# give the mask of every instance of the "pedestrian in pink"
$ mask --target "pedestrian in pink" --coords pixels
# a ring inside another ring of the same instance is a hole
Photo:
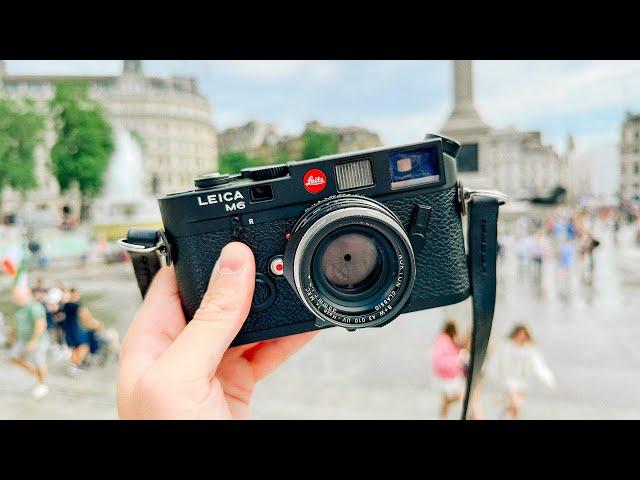
[[[455,403],[461,400],[465,384],[465,365],[462,357],[467,353],[465,352],[457,341],[457,331],[456,326],[453,320],[448,319],[442,331],[436,338],[431,350],[431,370],[442,395],[442,400],[440,410],[440,417],[443,419],[447,417],[450,406]]]

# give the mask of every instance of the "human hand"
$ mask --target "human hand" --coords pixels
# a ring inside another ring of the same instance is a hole
[[[251,249],[240,242],[232,242],[224,248],[213,270],[208,289],[192,321],[187,324],[182,310],[173,266],[162,268],[157,274],[125,337],[120,354],[120,372],[118,386],[118,412],[120,418],[129,419],[162,418],[169,419],[247,419],[251,416],[250,403],[254,388],[259,381],[277,368],[318,332],[313,332],[228,348],[249,314],[255,282],[255,262]]]

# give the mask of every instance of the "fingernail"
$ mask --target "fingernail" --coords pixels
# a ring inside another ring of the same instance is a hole
[[[232,274],[237,274],[243,269],[245,261],[242,251],[236,248],[232,245],[227,245],[222,250],[215,268],[218,273],[227,275]]]

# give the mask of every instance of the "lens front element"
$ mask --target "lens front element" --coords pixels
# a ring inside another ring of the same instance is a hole
[[[320,271],[331,287],[350,293],[360,293],[368,288],[380,273],[381,261],[381,252],[372,238],[359,233],[345,233],[330,241],[321,254]]]

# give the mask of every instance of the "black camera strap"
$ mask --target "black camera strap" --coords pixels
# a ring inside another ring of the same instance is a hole
[[[470,192],[468,200],[468,263],[471,284],[473,312],[473,325],[470,358],[465,396],[463,403],[462,418],[466,419],[469,404],[476,384],[479,378],[489,342],[495,304],[496,288],[497,226],[499,199],[489,193],[477,192]],[[162,265],[164,256],[167,264],[171,264],[170,250],[163,231],[130,229],[126,239],[117,242],[129,252],[140,291],[144,298],[153,278]]]
[[[493,318],[496,294],[497,227],[499,199],[494,196],[484,195],[479,192],[471,194],[468,204],[468,227],[467,236],[468,260],[472,294],[473,324],[471,343],[470,358],[468,369],[465,395],[462,410],[462,420],[466,419],[476,384],[479,380],[489,342]]]
[[[163,266],[163,256],[167,265],[171,265],[171,258],[167,240],[162,230],[152,230],[130,229],[127,234],[127,238],[119,241],[117,243],[129,253],[139,289],[144,298],[156,272]]]

